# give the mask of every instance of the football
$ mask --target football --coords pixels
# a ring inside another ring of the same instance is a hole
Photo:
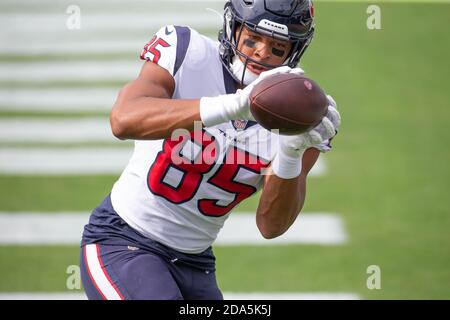
[[[281,134],[291,135],[304,133],[318,125],[327,112],[329,103],[325,93],[317,83],[303,75],[286,73],[288,74],[278,74],[267,77],[254,86],[250,94],[250,110],[255,119],[260,125],[269,130],[278,129]]]

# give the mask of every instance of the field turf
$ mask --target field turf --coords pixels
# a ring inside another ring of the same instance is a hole
[[[328,171],[325,177],[309,179],[306,211],[335,212],[343,218],[349,237],[349,243],[337,246],[299,245],[260,247],[215,247],[218,281],[224,291],[244,292],[259,291],[304,292],[353,292],[365,299],[450,299],[450,213],[448,196],[450,188],[450,134],[449,130],[450,108],[450,44],[447,25],[450,18],[450,4],[402,3],[380,3],[382,30],[368,30],[366,26],[366,3],[317,2],[315,8],[317,22],[316,37],[304,57],[302,68],[336,99],[344,121],[333,145],[333,151],[325,155]],[[0,211],[90,211],[109,191],[117,176],[38,177],[1,175],[0,180]],[[78,264],[79,249],[75,246],[0,246],[0,292],[65,291],[67,265]],[[366,287],[367,269],[371,264],[381,267],[381,290],[371,290]],[[257,196],[238,206],[241,211],[256,210]],[[117,87],[118,83],[98,83],[95,85]],[[21,58],[0,57],[2,63]],[[57,87],[58,83],[43,84],[41,86]],[[37,114],[14,115],[26,118]],[[44,59],[24,57],[24,61]],[[0,117],[9,117],[8,113],[0,113]],[[12,86],[5,82],[1,87]]]

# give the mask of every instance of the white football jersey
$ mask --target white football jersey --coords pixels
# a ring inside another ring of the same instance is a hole
[[[129,225],[144,235],[179,251],[187,253],[200,253],[211,245],[232,210],[238,203],[252,195],[261,188],[264,176],[262,173],[269,165],[275,151],[273,135],[255,122],[237,120],[167,139],[144,141],[135,141],[135,150],[126,168],[112,189],[111,198],[114,209]],[[187,27],[167,26],[160,29],[141,54],[141,58],[156,63],[167,70],[175,79],[174,99],[185,99],[207,97],[236,92],[236,87],[231,77],[223,66],[219,54],[219,44]]]

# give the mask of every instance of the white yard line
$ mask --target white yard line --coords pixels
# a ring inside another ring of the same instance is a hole
[[[137,58],[133,60],[86,61],[77,61],[69,63],[65,61],[55,62],[4,63],[0,64],[0,81],[40,82],[51,81],[129,81],[136,78],[141,68],[143,61]]]
[[[0,300],[86,300],[87,298],[84,293],[76,292],[10,292],[8,293],[0,293]]]
[[[89,112],[103,112],[111,110],[119,92],[120,88],[114,89],[69,88],[51,89],[33,89],[0,89],[0,110],[5,111],[29,111],[66,112],[78,112],[82,111]]]
[[[269,240],[263,238],[257,228],[254,214],[231,215],[226,222],[224,227],[219,234],[215,243],[221,245],[226,245],[230,246],[237,245],[271,245],[294,244],[300,243],[305,244],[338,245],[344,244],[348,240],[344,228],[343,223],[339,215],[327,213],[315,213],[311,214],[305,213],[301,213],[299,217],[293,224],[286,233],[279,237]]]
[[[302,213],[287,232],[278,238],[270,240],[264,239],[257,229],[254,213],[236,213],[231,214],[215,243],[215,245],[231,246],[238,245],[261,245],[265,246],[293,244],[341,245],[347,241],[347,237],[342,220],[337,214],[327,213]],[[42,245],[71,244],[76,245],[80,243],[84,225],[88,223],[89,213],[60,212],[56,213],[23,212],[11,213],[0,212],[0,245]]]
[[[69,148],[65,149],[49,148],[0,148],[0,174],[7,175],[61,175],[106,174],[119,174],[124,169],[130,158],[133,152],[132,148]]]
[[[196,12],[170,11],[143,12],[130,12],[124,9],[123,12],[102,12],[95,13],[83,11],[81,7],[80,30],[71,30],[67,28],[66,24],[70,15],[63,10],[58,13],[24,12],[18,13],[0,13],[0,27],[6,35],[22,33],[27,33],[38,34],[43,32],[51,34],[54,33],[65,33],[69,36],[71,32],[105,32],[143,30],[156,30],[167,24],[192,26],[194,28],[211,28],[218,29],[222,27],[221,17],[215,13],[204,10],[200,10]]]
[[[0,175],[69,175],[120,174],[127,164],[133,152],[133,146],[129,148],[124,147],[120,148],[103,147],[99,148],[45,148],[41,147],[25,148],[16,148],[9,147],[0,148]],[[308,175],[312,177],[318,177],[326,174],[327,168],[323,159],[319,157],[319,160]],[[54,134],[59,134],[61,139],[64,139],[64,131]],[[70,134],[78,134],[69,129]],[[94,131],[99,131],[104,130],[100,128]],[[53,142],[57,138],[52,138]],[[47,142],[43,140],[40,142]]]
[[[90,214],[86,213],[61,212],[56,214],[40,213],[0,213],[0,243],[6,245],[47,245],[51,244],[56,245],[72,244],[74,245],[80,243],[84,225],[88,223]]]
[[[344,292],[313,292],[309,293],[305,292],[252,292],[248,293],[230,292],[224,292],[224,299],[229,300],[359,300],[361,299],[357,294]]]
[[[9,118],[4,119],[0,118],[0,142],[17,143],[68,143],[99,142],[99,141],[110,142],[119,141],[112,135],[108,116],[103,117],[95,117],[79,119],[43,119]]]
[[[357,294],[344,292],[313,292],[309,293],[305,292],[254,292],[247,293],[229,292],[224,292],[223,295],[225,300],[357,300],[361,299]],[[0,293],[0,300],[86,300],[87,298],[84,293],[60,292],[12,292],[10,293]]]
[[[153,28],[145,31],[131,32],[129,36],[119,35],[113,33],[107,34],[90,33],[73,35],[66,35],[63,33],[55,35],[44,34],[37,37],[32,34],[19,32],[8,36],[0,34],[0,41],[9,43],[7,46],[0,46],[0,54],[6,55],[25,56],[42,55],[46,54],[51,55],[68,55],[70,56],[84,54],[96,54],[107,57],[112,54],[126,54],[137,59],[143,48],[151,39],[158,28]],[[202,34],[210,37],[213,41],[217,39],[218,27],[211,32]]]
[[[122,53],[135,54],[137,59],[144,46],[150,39],[142,37],[141,39],[131,40],[126,39],[118,41],[119,40],[105,40],[98,36],[97,39],[76,40],[74,41],[69,38],[62,39],[62,41],[51,39],[41,38],[40,41],[32,40],[21,36],[21,42],[16,42],[12,41],[6,46],[0,46],[0,54],[20,55],[59,54],[63,55],[90,54],[107,54]]]

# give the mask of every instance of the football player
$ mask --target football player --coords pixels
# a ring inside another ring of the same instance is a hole
[[[249,111],[249,94],[254,85],[269,75],[280,73],[302,73],[297,64],[311,41],[314,33],[313,8],[310,0],[232,0],[226,2],[224,9],[224,24],[217,43],[188,27],[168,25],[161,28],[143,50],[140,57],[145,60],[138,77],[123,87],[110,115],[112,131],[117,138],[135,140],[135,150],[129,162],[111,192],[93,212],[83,234],[81,256],[82,280],[88,299],[223,299],[215,278],[215,259],[211,247],[225,221],[236,205],[263,188],[256,214],[256,224],[263,237],[269,239],[282,235],[293,223],[304,205],[307,175],[321,152],[328,151],[330,140],[336,133],[341,120],[331,96],[327,115],[317,127],[307,133],[294,136],[279,136],[266,130],[254,121]],[[188,135],[172,135],[177,130],[184,130]]]

